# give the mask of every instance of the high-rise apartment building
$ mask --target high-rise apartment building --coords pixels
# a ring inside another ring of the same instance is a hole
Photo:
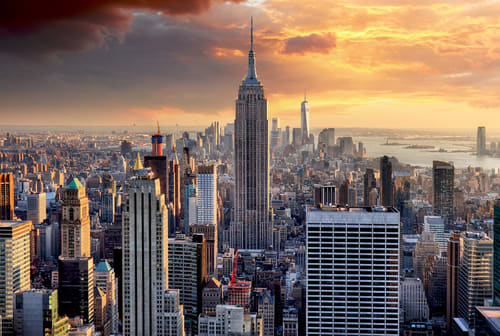
[[[380,184],[381,206],[394,206],[394,193],[392,168],[392,164],[387,156],[383,156],[380,160]]]
[[[476,148],[477,154],[478,156],[482,156],[486,154],[486,130],[484,126],[482,126],[477,128],[477,133]]]
[[[164,325],[164,297],[168,282],[168,218],[164,195],[161,192],[159,179],[155,179],[153,173],[147,170],[143,170],[129,180],[128,195],[123,216],[123,279],[124,335],[163,335]]]
[[[304,97],[304,101],[302,101],[301,106],[301,126],[302,140],[302,144],[308,144],[309,142],[310,129],[309,126],[309,103],[306,98],[307,97]]]
[[[307,313],[306,330],[307,335],[399,335],[399,213],[392,208],[379,207],[375,208],[358,208],[324,207],[322,208],[308,208],[306,214],[307,236],[307,283],[306,306]]]
[[[217,174],[216,165],[203,165],[198,167],[198,171],[197,176],[198,176],[197,201],[197,224],[217,224]]]
[[[29,290],[31,286],[30,275],[30,234],[32,226],[31,222],[27,221],[12,221],[0,221],[0,310],[2,335],[14,335],[13,323],[14,313],[14,294],[18,292]]]
[[[493,242],[485,233],[466,232],[461,234],[460,238],[461,242],[461,253],[459,273],[458,300],[458,316],[466,320],[470,328],[475,328],[475,307],[484,305],[484,300],[492,298],[492,273],[493,251]]]
[[[451,163],[440,161],[433,161],[433,215],[437,216],[441,216],[444,220],[447,229],[452,229],[454,222],[453,206],[454,194],[454,167]]]
[[[89,201],[85,193],[85,188],[77,178],[73,179],[63,192],[62,215],[62,219],[60,228],[61,240],[61,256],[69,258],[90,257],[90,228],[89,205]]]
[[[40,193],[38,194],[27,194],[27,220],[31,221],[33,225],[38,225],[42,223],[46,218],[46,193]]]
[[[255,56],[253,48],[253,24],[251,30],[251,45],[248,60],[248,71],[247,75],[240,85],[236,105],[235,132],[235,186],[234,209],[234,220],[231,226],[231,246],[245,249],[267,249],[272,243],[272,219],[270,215],[269,186],[269,139],[267,108],[267,102],[262,84],[258,79],[255,66]]]
[[[19,292],[15,294],[15,312],[14,316],[15,322],[15,334],[21,336],[43,335],[58,336],[64,336],[68,335],[69,326],[68,317],[59,315],[58,304],[58,291],[46,289],[34,289],[27,291]]]
[[[2,173],[0,176],[0,220],[14,220],[14,184],[13,177],[12,173]]]

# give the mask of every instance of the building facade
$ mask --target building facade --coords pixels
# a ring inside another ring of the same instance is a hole
[[[392,208],[355,208],[325,207],[321,208],[308,208],[306,214],[307,236],[307,260],[306,335],[357,335],[361,334],[380,335],[399,335],[399,213]]]

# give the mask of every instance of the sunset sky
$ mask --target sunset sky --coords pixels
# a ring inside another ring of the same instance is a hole
[[[257,70],[267,93],[269,118],[280,116],[282,125],[299,126],[300,104],[306,89],[311,111],[311,127],[472,128],[481,125],[500,129],[500,1],[424,0],[357,0],[335,1],[301,0],[271,0],[226,2],[205,0],[92,0],[80,1],[54,0],[5,0],[0,7],[0,125],[154,125],[157,119],[163,125],[204,125],[216,120],[226,123],[234,120],[234,101],[240,81],[246,73],[250,16],[254,17]]]

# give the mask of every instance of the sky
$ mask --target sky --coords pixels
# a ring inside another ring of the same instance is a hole
[[[435,128],[474,128],[481,125],[500,129],[500,0],[346,0],[342,1],[280,0],[219,1],[215,0],[94,0],[78,1],[56,0],[5,0],[0,3],[0,125],[150,125],[154,128],[157,120],[164,126],[180,125],[201,126],[217,120],[224,124],[234,120],[234,106],[239,84],[246,73],[249,47],[250,17],[254,17],[254,34],[257,70],[267,95],[269,119],[279,117],[282,126],[298,127],[300,123],[300,104],[306,92],[310,107],[310,127]]]

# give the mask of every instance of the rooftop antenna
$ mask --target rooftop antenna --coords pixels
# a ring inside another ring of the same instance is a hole
[[[251,48],[249,49],[253,50],[253,16],[251,16]]]
[[[157,124],[158,134],[160,134],[160,129],[159,122],[157,119]]]

